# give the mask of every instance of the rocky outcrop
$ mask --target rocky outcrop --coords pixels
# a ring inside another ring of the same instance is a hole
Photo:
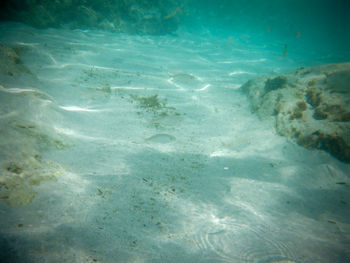
[[[173,32],[178,28],[179,18],[183,13],[183,9],[184,5],[175,0],[150,1],[146,0],[91,0],[87,1],[83,0],[57,0],[52,3],[52,1],[41,0],[33,1],[11,0],[13,1],[3,1],[0,5],[0,20],[7,20],[23,22],[32,26],[41,28],[46,27],[65,27],[91,29],[101,29],[115,32],[119,32],[160,35]]]
[[[241,90],[248,95],[251,102],[252,111],[258,115],[261,119],[269,119],[275,123],[276,130],[279,134],[290,138],[306,148],[323,150],[329,153],[338,159],[345,162],[350,162],[350,63],[342,63],[340,64],[331,64],[308,68],[301,68],[289,74],[271,77],[260,77],[249,81],[242,86]]]

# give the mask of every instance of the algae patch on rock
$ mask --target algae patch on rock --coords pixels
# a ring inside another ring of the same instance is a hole
[[[21,160],[14,162],[5,163],[1,166],[0,185],[0,198],[4,200],[6,204],[13,206],[28,205],[35,196],[35,192],[33,186],[39,185],[43,181],[55,181],[57,176],[62,175],[64,171],[62,167],[50,161],[44,161],[38,160],[30,156],[29,155],[27,160]]]
[[[345,162],[350,162],[350,63],[343,63],[339,64],[331,64],[308,68],[301,68],[291,73],[278,76],[272,78],[263,76],[249,81],[240,88],[249,98],[251,103],[252,111],[258,115],[261,119],[268,119],[274,122],[276,129],[279,134],[290,138],[306,148],[323,150],[329,153],[338,159]]]
[[[35,196],[35,187],[44,181],[55,181],[58,176],[64,174],[65,170],[56,162],[45,157],[47,151],[54,151],[66,149],[72,145],[65,137],[57,133],[50,125],[42,120],[46,117],[44,114],[48,114],[48,108],[41,108],[43,104],[38,103],[36,94],[18,92],[10,93],[5,90],[0,90],[1,95],[0,100],[0,111],[4,117],[0,119],[0,198],[8,205],[15,206],[26,205],[30,203]],[[39,121],[37,115],[41,116]]]
[[[21,130],[26,128],[15,128],[10,125],[0,127],[0,138],[2,138],[1,147],[5,151],[1,153],[0,172],[0,198],[4,200],[8,205],[25,205],[31,202],[35,195],[33,186],[37,186],[43,181],[55,181],[57,176],[64,174],[64,169],[58,164],[50,160],[46,160],[42,157],[42,153],[49,148],[55,150],[62,149],[62,143],[57,144],[58,140],[49,135],[33,131],[27,132]]]

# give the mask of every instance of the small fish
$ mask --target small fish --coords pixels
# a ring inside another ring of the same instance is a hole
[[[168,134],[156,134],[146,139],[147,142],[155,143],[159,143],[163,144],[170,143],[176,140],[177,139],[173,136]]]
[[[97,188],[98,192],[97,195],[102,196],[100,197],[104,197],[104,194],[100,188]]]

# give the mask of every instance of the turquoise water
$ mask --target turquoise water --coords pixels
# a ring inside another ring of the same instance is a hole
[[[287,73],[301,67],[350,61],[347,1],[248,1],[209,1],[124,1],[121,30],[109,30],[90,24],[72,13],[56,16],[49,9],[52,25],[39,27],[37,20],[28,19],[30,12],[21,1],[5,1],[0,26],[0,42],[16,51],[21,61],[7,66],[0,76],[0,162],[1,166],[0,239],[0,262],[281,262],[346,262],[350,260],[350,219],[349,164],[343,163],[322,151],[308,150],[277,134],[272,124],[258,119],[251,111],[248,99],[238,88],[248,80],[257,76]],[[87,1],[83,6],[96,12],[95,24],[100,23],[102,13],[112,23],[119,11]],[[62,21],[55,25],[55,17]],[[37,2],[45,7],[45,1]]]

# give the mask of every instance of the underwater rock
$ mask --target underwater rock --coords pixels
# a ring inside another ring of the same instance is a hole
[[[37,154],[34,156],[26,155],[22,152],[21,156],[17,156],[23,159],[3,163],[0,167],[1,174],[0,177],[0,197],[7,205],[14,206],[21,206],[29,204],[35,196],[35,192],[33,186],[37,186],[43,181],[56,181],[56,177],[63,174],[63,170],[59,165],[49,161],[45,161],[41,160],[41,156]]]
[[[0,12],[0,20],[9,20],[22,22],[38,28],[49,27],[63,27],[97,29],[96,28],[118,32],[159,35],[173,32],[178,29],[179,19],[183,12],[184,5],[175,0],[150,1],[146,0],[92,0],[88,1],[82,0],[57,0],[52,3],[52,1],[20,1],[16,3],[12,1],[6,1],[1,5]]]
[[[268,77],[264,76],[249,81],[240,88],[250,99],[252,111],[258,115],[261,119],[268,119],[274,122],[276,129],[279,134],[290,138],[306,148],[323,150],[329,153],[338,159],[345,162],[350,162],[350,63],[343,63],[339,64],[331,64],[308,68],[301,68],[291,73],[275,77]]]
[[[5,45],[1,43],[0,44],[0,73],[11,76],[17,76],[22,73],[30,73],[29,69],[24,66],[18,54],[18,51]]]
[[[5,88],[0,85],[0,114],[1,112],[0,124],[0,200],[11,206],[19,206],[29,204],[35,196],[36,192],[36,186],[45,181],[55,181],[57,177],[65,173],[64,168],[58,163],[47,158],[46,153],[52,151],[64,150],[72,146],[70,140],[44,121],[45,115],[40,103],[42,94],[33,90],[25,89]],[[49,109],[45,108],[45,113],[48,114]],[[40,119],[36,116],[40,115]]]
[[[35,192],[33,186],[37,186],[43,181],[55,181],[57,176],[64,174],[64,169],[58,164],[50,160],[43,158],[42,153],[49,149],[56,150],[64,149],[65,144],[53,135],[47,134],[34,124],[22,122],[9,122],[4,120],[0,122],[0,147],[3,151],[0,152],[0,199],[4,200],[6,204],[13,206],[26,205],[30,203],[35,196]]]

